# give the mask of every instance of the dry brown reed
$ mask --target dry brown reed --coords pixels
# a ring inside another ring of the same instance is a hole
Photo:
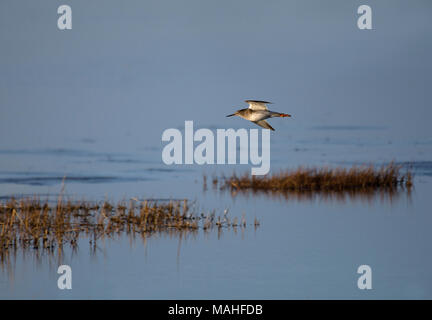
[[[379,192],[394,194],[401,188],[405,188],[410,189],[412,185],[412,175],[410,172],[402,173],[402,168],[393,163],[377,168],[371,165],[367,166],[355,166],[349,169],[340,167],[334,168],[329,167],[315,168],[300,167],[294,170],[285,170],[271,175],[261,176],[252,176],[247,173],[238,177],[235,173],[229,177],[223,177],[219,180],[218,185],[220,190],[228,190],[235,194],[239,192],[267,193],[275,195],[281,195],[285,197],[295,197],[299,199],[312,198],[314,194],[318,193],[327,197],[345,198],[346,196],[353,197],[360,194],[367,198]]]
[[[77,247],[80,237],[87,237],[92,245],[96,247],[96,242],[101,238],[125,234],[140,234],[143,238],[158,232],[166,232],[170,234],[177,231],[182,234],[186,232],[194,233],[199,229],[207,231],[215,226],[219,228],[232,226],[227,223],[216,224],[215,211],[207,215],[198,213],[192,204],[187,200],[157,201],[124,201],[114,204],[107,201],[98,204],[86,201],[65,201],[60,196],[58,201],[54,204],[47,201],[43,202],[38,199],[11,199],[0,202],[0,260],[4,261],[11,249],[40,249],[48,252],[61,251],[64,244],[68,244],[73,248]]]

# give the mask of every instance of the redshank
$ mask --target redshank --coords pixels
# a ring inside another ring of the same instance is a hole
[[[291,117],[291,115],[283,113],[275,112],[268,110],[266,104],[271,104],[271,102],[256,100],[245,100],[245,102],[249,104],[248,108],[238,110],[233,114],[226,116],[229,117],[234,116],[238,116],[245,119],[250,121],[264,128],[269,129],[275,131],[274,127],[271,127],[269,123],[264,120],[266,119],[276,117]]]

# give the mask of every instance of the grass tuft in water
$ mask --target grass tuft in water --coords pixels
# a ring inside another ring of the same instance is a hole
[[[79,239],[85,237],[89,239],[89,243],[95,247],[99,238],[118,236],[124,234],[141,235],[143,238],[155,233],[166,232],[171,235],[176,232],[180,234],[193,233],[200,229],[207,231],[215,227],[231,227],[225,223],[220,223],[216,226],[216,221],[221,221],[220,217],[215,220],[215,211],[207,215],[198,212],[194,205],[187,200],[178,200],[164,201],[150,200],[113,203],[106,201],[98,204],[87,201],[66,201],[61,196],[56,203],[42,202],[38,198],[17,200],[12,198],[4,201],[0,201],[0,260],[4,261],[10,250],[23,249],[41,249],[47,252],[61,251],[63,245],[68,244],[73,248],[77,247]]]
[[[401,173],[401,167],[392,163],[376,169],[373,165],[365,166],[355,166],[349,169],[339,167],[333,168],[329,167],[315,168],[300,167],[293,170],[285,170],[271,175],[261,176],[253,176],[247,173],[238,177],[235,173],[229,177],[224,177],[219,180],[219,189],[224,190],[229,190],[233,192],[246,190],[270,192],[293,192],[297,193],[324,192],[371,192],[381,190],[395,190],[400,187],[404,187],[409,188],[413,185],[411,172]]]

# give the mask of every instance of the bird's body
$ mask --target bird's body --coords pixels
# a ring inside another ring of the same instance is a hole
[[[266,119],[274,117],[291,117],[291,115],[272,111],[268,110],[266,104],[270,104],[271,102],[255,100],[245,100],[245,102],[249,104],[249,108],[241,109],[237,111],[233,114],[226,116],[229,117],[234,116],[238,116],[245,119],[250,121],[262,127],[267,129],[274,130],[265,120]]]

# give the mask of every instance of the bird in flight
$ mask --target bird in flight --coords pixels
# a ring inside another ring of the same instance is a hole
[[[245,102],[249,104],[248,108],[238,110],[233,114],[227,115],[227,117],[236,116],[243,118],[252,122],[266,129],[271,129],[269,130],[275,131],[265,119],[276,117],[291,117],[291,115],[283,113],[275,112],[268,110],[266,104],[271,104],[271,102],[255,100],[245,100]]]

